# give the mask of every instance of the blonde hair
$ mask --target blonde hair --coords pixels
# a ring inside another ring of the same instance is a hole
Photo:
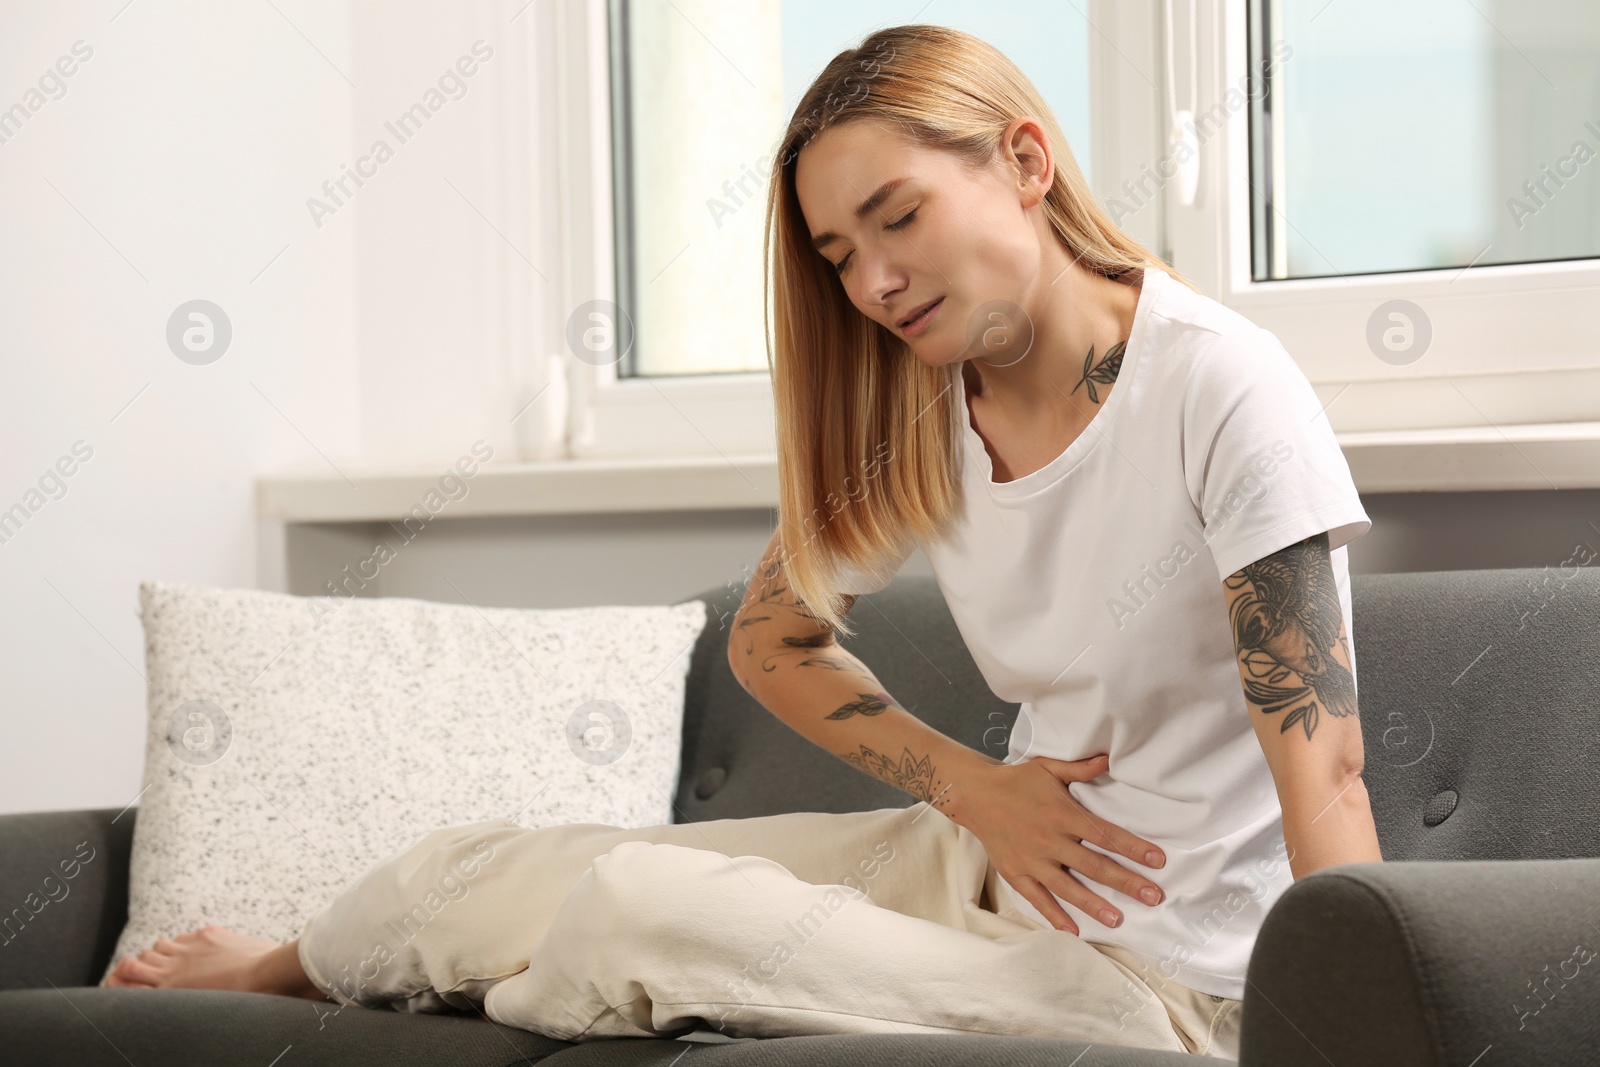
[[[828,261],[815,249],[794,188],[799,150],[829,126],[866,118],[890,123],[916,144],[946,150],[974,169],[992,162],[1010,121],[1025,114],[1037,118],[1055,154],[1055,178],[1042,204],[1045,217],[1067,251],[1089,272],[1137,283],[1145,267],[1154,265],[1193,290],[1194,285],[1119,229],[1098,205],[1049,107],[1026,76],[999,50],[975,36],[943,26],[916,24],[882,28],[834,58],[804,93],[785,131],[771,172],[764,240],[767,317],[773,328],[766,346],[774,396],[778,467],[780,558],[790,589],[820,623],[849,636],[842,594],[835,590],[843,564],[878,577],[918,539],[935,539],[961,509],[960,444],[965,417],[956,383],[961,364],[931,369],[915,357],[904,340],[854,307]]]

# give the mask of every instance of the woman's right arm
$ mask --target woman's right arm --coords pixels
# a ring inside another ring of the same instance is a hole
[[[852,765],[949,814],[959,798],[962,784],[973,767],[1003,763],[947,736],[898,706],[871,671],[854,655],[837,644],[830,629],[818,621],[790,587],[779,555],[778,534],[774,534],[732,624],[728,653],[732,673],[750,695],[799,734]]]
[[[1159,886],[1100,853],[1083,847],[1084,839],[1141,864],[1160,866],[1165,860],[1152,843],[1090,816],[1069,792],[1068,783],[1096,777],[1107,769],[1102,758],[1064,761],[1040,757],[1010,765],[954,740],[898,706],[869,669],[835,641],[832,630],[820,623],[788,585],[775,533],[732,622],[728,656],[733,674],[749,694],[799,734],[847,762],[935,807],[979,838],[1000,874],[1059,929],[1081,932],[1054,897],[1058,896],[1114,927],[1121,917],[1104,897],[1084,886],[1069,870],[1138,899],[1142,889],[1155,891],[1150,906],[1161,900]]]

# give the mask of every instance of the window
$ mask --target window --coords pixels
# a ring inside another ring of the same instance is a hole
[[[615,158],[617,291],[632,315],[636,343],[619,371],[623,377],[767,370],[762,317],[762,245],[767,176],[786,122],[805,89],[832,57],[878,27],[906,20],[911,13],[901,0],[610,0]],[[1086,22],[1080,14],[1054,0],[1012,0],[1008,3],[944,3],[936,21],[975,34],[997,46],[1026,72],[1054,108],[1081,169],[1090,174]]]
[[[1600,148],[1600,133],[1584,125],[1600,114],[1600,22],[1593,4],[1350,0],[1158,0],[1173,8],[1176,85],[1196,84],[1200,177],[1193,203],[1180,204],[1168,189],[1165,226],[1174,261],[1203,290],[1276,334],[1316,386],[1337,432],[1377,434],[1399,443],[1439,432],[1502,433],[1510,425],[1600,422],[1600,234],[1596,232],[1600,162],[1576,164]],[[1507,202],[1564,158],[1567,179],[1519,231]]]
[[[772,404],[762,312],[762,243],[767,173],[786,121],[803,91],[829,59],[879,26],[920,21],[916,7],[880,0],[595,0],[551,16],[569,99],[562,164],[574,206],[565,243],[574,270],[561,304],[572,309],[555,344],[571,352],[571,337],[586,338],[595,354],[564,362],[572,378],[572,451],[579,456],[700,456],[729,458],[773,451]],[[1090,63],[1092,29],[1082,12],[1049,0],[944,2],[926,19],[972,32],[997,46],[1024,70],[1052,104],[1078,163],[1092,179]]]
[[[1075,154],[1112,217],[1135,238],[1169,259],[1205,292],[1276,334],[1312,380],[1340,434],[1474,430],[1600,420],[1600,5],[1584,0],[1409,0],[1107,0],[944,1],[925,17],[981,35],[1013,58],[1054,105]],[[712,465],[770,458],[774,431],[761,316],[761,233],[766,167],[800,91],[827,59],[877,26],[925,18],[916,7],[868,0],[574,0],[549,6],[552,70],[562,118],[556,159],[566,211],[559,309],[548,351],[572,352],[571,336],[600,338],[598,358],[568,359],[572,454],[590,457],[702,457]],[[1173,165],[1186,139],[1197,166]],[[1192,137],[1178,139],[1183,111],[1193,114]]]
[[[1254,0],[1251,69],[1265,71],[1266,88],[1251,126],[1254,280],[1318,277],[1592,258],[1600,251],[1600,4],[1353,0],[1306,2]],[[1264,66],[1263,59],[1280,54],[1290,59]]]

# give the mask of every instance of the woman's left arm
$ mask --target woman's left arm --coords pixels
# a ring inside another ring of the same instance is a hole
[[[1382,857],[1363,779],[1364,752],[1346,631],[1324,532],[1289,546],[1230,575],[1223,584],[1239,672],[1252,722],[1278,792],[1290,867],[1296,880],[1318,869],[1344,863],[1382,861]]]

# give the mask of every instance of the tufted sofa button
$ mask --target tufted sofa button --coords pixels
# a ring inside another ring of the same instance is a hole
[[[727,773],[724,768],[717,767],[704,772],[700,777],[695,786],[694,793],[698,799],[706,800],[720,790],[726,780]]]
[[[1458,803],[1459,795],[1453,790],[1447,789],[1442,791],[1429,800],[1425,806],[1424,813],[1424,824],[1429,827],[1434,827],[1440,824],[1453,813]]]

